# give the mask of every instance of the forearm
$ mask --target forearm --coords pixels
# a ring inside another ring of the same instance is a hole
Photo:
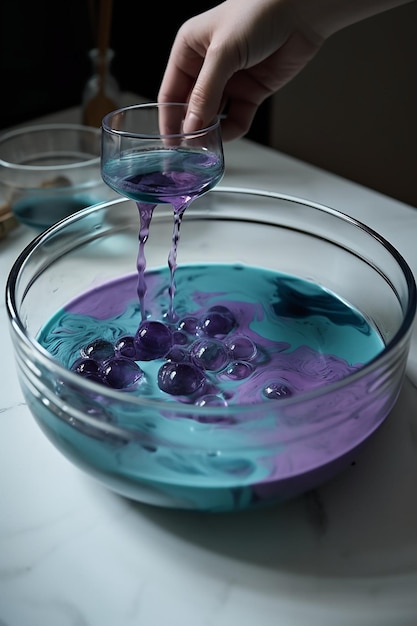
[[[305,25],[305,30],[310,32],[310,36],[317,41],[323,41],[336,32],[355,23],[383,12],[414,1],[415,0],[293,0],[289,1],[298,18]]]

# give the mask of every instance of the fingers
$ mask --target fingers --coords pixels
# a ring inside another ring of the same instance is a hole
[[[189,20],[180,29],[175,39],[159,91],[158,98],[159,102],[174,101],[189,102],[188,112],[184,128],[185,132],[192,132],[208,125],[219,112],[223,99],[224,90],[229,79],[239,67],[239,62],[237,46],[230,43],[230,37],[225,37],[218,28],[219,21],[216,10],[212,10]]]
[[[171,147],[179,145],[181,141],[179,137],[183,130],[183,122],[186,111],[186,105],[182,106],[181,104],[176,105],[165,103],[159,103],[158,112],[159,131],[163,137],[163,142],[166,147]]]
[[[226,57],[217,51],[209,48],[200,72],[195,83],[190,95],[188,110],[184,125],[185,132],[192,132],[198,129],[209,125],[212,121],[220,112],[225,103],[225,89],[227,84],[233,73],[233,69],[229,69]]]
[[[285,43],[260,63],[248,69],[235,73],[226,86],[226,91],[228,98],[228,116],[222,123],[222,132],[224,140],[230,140],[242,136],[248,132],[258,108],[269,96],[276,92],[289,82],[312,60],[319,50],[319,46],[305,38],[302,34],[295,32],[289,36]]]
[[[226,109],[227,113],[222,121],[222,136],[225,141],[233,140],[244,135],[249,131],[259,106],[273,91],[257,80],[256,71],[251,72],[246,70],[235,73],[227,83],[225,87],[223,98],[227,103]]]
[[[244,4],[241,0],[227,0],[209,11],[189,20],[181,27],[174,42],[158,96],[160,102],[188,102],[188,109],[184,124],[184,132],[193,132],[208,126],[220,111],[225,101],[228,101],[228,116],[222,123],[223,138],[227,140],[242,136],[249,130],[257,109],[266,98],[279,89],[302,69],[317,52],[319,45],[303,35],[293,20],[286,3],[275,0],[258,0]]]
[[[188,102],[189,96],[194,84],[195,80],[199,73],[204,59],[204,54],[199,54],[188,44],[186,36],[182,34],[185,29],[185,25],[179,31],[172,47],[168,62],[161,83],[159,90],[158,97],[158,102]]]
[[[239,62],[233,50],[227,51],[224,45],[220,46],[213,44],[208,47],[204,57],[190,54],[188,49],[185,60],[184,50],[180,52],[174,48],[162,82],[158,97],[159,102],[188,102],[188,109],[184,124],[184,132],[191,133],[209,125],[212,121],[223,109],[227,102],[227,116],[222,122],[222,133],[225,140],[233,139],[243,135],[248,131],[258,107],[271,92],[248,73],[239,71]]]

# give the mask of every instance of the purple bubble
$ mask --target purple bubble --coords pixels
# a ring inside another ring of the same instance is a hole
[[[186,363],[166,362],[160,367],[158,374],[158,385],[161,390],[171,395],[190,395],[202,388],[205,382],[205,376],[203,371],[191,363]]]
[[[210,337],[224,337],[231,331],[236,324],[236,321],[232,312],[228,308],[221,305],[217,305],[210,308],[200,319],[199,324],[203,332]]]
[[[108,358],[114,355],[114,348],[112,343],[103,339],[98,338],[94,340],[82,348],[81,355],[84,357],[93,359],[97,361],[103,361]]]
[[[128,389],[135,385],[141,378],[143,374],[142,370],[135,362],[130,359],[114,357],[116,358],[109,359],[103,366],[102,371],[102,375],[104,382],[114,389]]]
[[[138,360],[143,360],[147,361],[156,359],[165,356],[170,349],[173,343],[172,332],[163,322],[147,320],[141,323],[135,337],[135,342],[137,353],[139,356]]]
[[[191,345],[190,350],[191,358],[195,364],[205,370],[218,371],[222,369],[227,365],[229,357],[227,350],[222,342],[218,340],[206,338],[197,340]]]

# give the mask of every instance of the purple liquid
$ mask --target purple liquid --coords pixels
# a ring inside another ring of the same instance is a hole
[[[103,165],[102,175],[105,183],[122,195],[137,201],[151,204],[166,203],[172,204],[175,211],[180,210],[185,205],[215,186],[221,180],[223,173],[223,158],[207,150],[195,151],[174,148],[172,149],[151,150],[147,152],[131,153],[118,159],[111,160]]]
[[[194,199],[210,190],[221,180],[223,173],[223,158],[206,150],[196,151],[172,148],[128,154],[119,159],[106,162],[103,167],[103,180],[116,191],[136,201],[140,215],[139,248],[137,260],[138,282],[137,291],[139,299],[142,321],[146,318],[145,300],[146,292],[145,270],[146,266],[145,245],[148,238],[153,212],[158,203],[168,203],[173,206],[174,216],[172,243],[168,257],[168,265],[171,275],[169,292],[170,304],[168,316],[172,321],[175,317],[173,305],[175,290],[175,271],[177,267],[177,252],[183,215],[186,208]]]
[[[147,394],[153,397],[168,399],[178,395],[187,402],[198,403],[208,395],[227,404],[247,404],[269,402],[312,390],[348,376],[375,356],[383,347],[382,340],[360,314],[334,295],[312,284],[290,276],[250,267],[221,265],[179,267],[177,277],[179,290],[175,306],[180,318],[174,322],[167,322],[168,269],[147,273],[149,292],[150,318],[138,326],[138,305],[135,296],[135,274],[83,294],[55,316],[44,329],[39,341],[67,367],[73,367],[81,357],[91,357],[99,363],[107,363],[113,356],[130,359],[138,364],[145,374]],[[129,390],[136,379],[136,370],[129,369],[126,380]],[[350,411],[353,399],[347,396],[342,410]],[[146,387],[142,386],[136,391],[141,395]],[[170,379],[174,388],[170,392]]]
[[[346,465],[351,458],[347,453],[363,442],[384,418],[387,408],[384,388],[374,398],[373,376],[352,381],[349,387],[283,407],[281,401],[344,378],[374,357],[384,347],[380,336],[357,311],[331,293],[293,277],[246,266],[211,265],[178,267],[176,305],[179,321],[159,328],[167,313],[169,268],[147,273],[151,325],[137,343],[140,312],[136,294],[136,275],[125,276],[84,293],[55,314],[43,328],[37,340],[61,363],[84,377],[120,391],[120,401],[104,401],[97,391],[75,393],[70,386],[58,384],[56,393],[70,405],[102,422],[103,430],[73,417],[65,424],[40,401],[34,407],[39,420],[70,457],[96,469],[100,477],[113,488],[135,499],[164,504],[169,497],[175,506],[208,510],[227,510],[245,508],[307,490]],[[164,402],[164,409],[147,405],[133,413],[125,404],[123,393]],[[134,434],[123,442],[105,429],[120,424]],[[255,405],[253,412],[232,412],[228,409]],[[208,414],[204,407],[215,407],[216,414]],[[194,410],[183,413],[186,405]]]

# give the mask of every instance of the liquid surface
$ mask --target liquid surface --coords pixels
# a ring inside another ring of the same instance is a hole
[[[142,321],[136,290],[137,274],[128,275],[82,294],[50,318],[37,339],[66,367],[101,384],[92,393],[56,381],[53,398],[68,407],[60,420],[45,402],[31,399],[34,412],[57,446],[68,456],[117,492],[144,502],[164,506],[215,511],[228,511],[255,507],[302,493],[316,486],[352,461],[356,450],[382,420],[386,406],[384,394],[374,400],[366,379],[359,378],[346,387],[300,403],[282,405],[281,400],[346,377],[378,354],[384,346],[380,336],[356,309],[319,286],[285,274],[239,265],[196,265],[177,268],[176,321],[168,317],[170,273],[168,268],[146,272],[148,317]],[[161,402],[131,406],[122,401],[131,394]],[[102,384],[118,390],[117,399],[108,400],[99,393]],[[95,421],[80,419],[80,414]]]
[[[381,338],[361,314],[335,295],[316,285],[285,274],[239,265],[203,265],[178,267],[176,277],[178,289],[175,301],[176,320],[172,322],[168,315],[170,274],[166,268],[146,273],[147,288],[148,320],[159,321],[157,344],[148,343],[152,328],[144,327],[136,292],[137,274],[126,276],[81,295],[53,317],[41,331],[39,342],[67,368],[73,368],[78,359],[92,356],[97,351],[100,372],[104,372],[110,358],[121,357],[130,362],[125,372],[110,372],[110,382],[102,378],[101,383],[154,398],[206,405],[250,404],[274,401],[314,389],[345,377],[375,357],[384,347]],[[129,352],[128,340],[136,338],[135,351]],[[173,380],[180,383],[184,376],[184,386],[169,386]],[[86,376],[95,378],[95,372],[86,371]],[[142,338],[137,337],[142,327]]]
[[[223,175],[223,162],[213,153],[206,150],[198,151],[175,149],[160,150],[153,150],[124,155],[119,159],[111,160],[103,164],[103,169],[102,173],[104,181],[117,192],[136,201],[153,204],[160,203],[172,203],[174,208],[206,192],[217,184]]]
[[[28,225],[34,227],[42,228],[47,227],[72,214],[93,204],[98,201],[86,195],[81,195],[70,197],[36,198],[30,197],[19,200],[13,204],[13,213],[20,222]]]

